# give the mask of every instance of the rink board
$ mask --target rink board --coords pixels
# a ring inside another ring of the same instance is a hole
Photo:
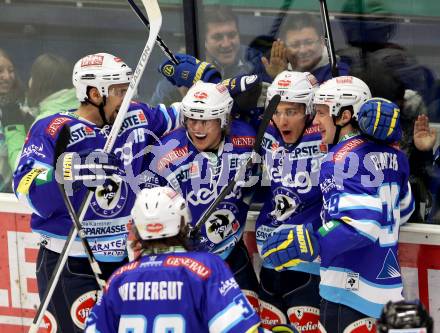
[[[38,303],[37,284],[35,277],[38,237],[30,232],[29,225],[29,212],[18,204],[12,196],[0,194],[0,330],[4,332],[26,333],[32,320]],[[429,309],[435,321],[436,327],[440,327],[440,226],[409,224],[401,228],[399,254],[405,286],[405,296],[409,299],[420,298]],[[245,238],[249,250],[253,255],[255,266],[259,266],[258,258],[256,254],[255,235],[252,230],[257,213],[251,212],[249,216],[249,222],[246,227]],[[40,329],[39,333],[49,331],[45,329]]]

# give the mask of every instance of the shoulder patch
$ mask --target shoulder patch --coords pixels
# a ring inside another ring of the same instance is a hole
[[[59,117],[52,119],[46,129],[46,133],[50,135],[54,139],[58,132],[62,127],[62,126],[68,122],[70,122],[72,119],[68,117]]]
[[[188,146],[183,146],[185,147],[181,147],[174,149],[168,153],[163,156],[163,157],[159,159],[157,166],[158,170],[161,170],[169,166],[172,162],[176,160],[184,157],[188,155],[189,153]]]
[[[247,147],[252,148],[255,142],[255,137],[253,136],[233,136],[231,139],[233,145],[239,147]]]
[[[190,257],[180,256],[168,256],[165,260],[163,266],[168,267],[183,267],[200,277],[201,279],[205,280],[211,276],[211,269],[204,264]]]
[[[339,150],[335,152],[333,156],[333,160],[334,162],[338,162],[344,160],[347,154],[357,147],[358,147],[363,144],[366,143],[366,140],[362,138],[355,138],[357,139],[350,140],[342,146]]]

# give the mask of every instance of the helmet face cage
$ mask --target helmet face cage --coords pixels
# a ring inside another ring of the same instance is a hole
[[[421,303],[415,302],[400,301],[395,303],[389,302],[386,304],[380,317],[377,323],[377,329],[379,333],[388,333],[391,329],[397,333],[400,329],[407,332],[411,328],[418,329],[425,328],[426,333],[433,333],[433,321],[432,319]]]
[[[313,97],[315,92],[319,86],[317,79],[310,72],[304,72],[284,71],[277,75],[277,76],[269,87],[267,92],[266,107],[271,99],[277,94],[281,96],[281,102],[290,102],[305,104],[306,115],[310,115],[313,114]]]
[[[149,189],[143,189],[138,195],[135,203],[131,212],[132,217],[140,238],[144,240],[148,240],[166,238],[178,235],[181,230],[181,222],[183,217],[185,225],[190,222],[190,216],[185,201],[182,196],[172,189],[168,187],[156,187]]]
[[[88,55],[82,58],[75,64],[72,77],[72,81],[75,88],[77,97],[80,102],[86,101],[88,97],[87,92],[87,87],[95,87],[102,96],[109,97],[109,86],[117,84],[124,84],[130,82],[133,74],[132,69],[121,59],[110,54],[104,53],[99,53],[97,54]]]
[[[205,120],[220,119],[222,129],[226,128],[233,103],[233,99],[231,98],[227,89],[223,84],[206,83],[199,80],[195,85],[190,88],[181,103],[181,112],[183,122],[187,118],[199,120]]]
[[[330,80],[321,85],[314,95],[313,104],[321,104],[329,106],[330,115],[335,116],[339,116],[341,108],[348,106],[353,106],[353,118],[357,120],[357,115],[363,103],[371,98],[371,92],[367,85],[361,80],[352,76],[340,76],[342,77],[337,77]]]

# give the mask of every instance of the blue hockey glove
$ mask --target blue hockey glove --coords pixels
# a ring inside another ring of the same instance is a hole
[[[159,72],[165,76],[172,84],[178,87],[184,86],[189,88],[198,81],[201,80],[205,82],[218,83],[221,81],[221,74],[215,67],[215,66],[207,62],[203,62],[190,55],[182,54],[176,54],[176,57],[179,62],[177,65],[172,63],[170,60],[165,61],[159,68]]]
[[[63,181],[64,184],[69,183],[76,184],[80,183],[89,188],[94,188],[98,186],[103,185],[115,175],[122,175],[122,165],[121,160],[114,155],[95,150],[91,151],[75,152],[67,152],[60,155],[57,162],[57,172],[59,180]]]
[[[319,255],[319,246],[318,241],[313,232],[311,224],[305,225],[294,225],[276,232],[263,243],[262,252],[263,260],[273,267],[278,271],[297,265],[303,261],[311,262]]]
[[[373,98],[366,101],[361,107],[357,115],[359,126],[362,132],[374,138],[388,143],[392,143],[400,140],[402,134],[400,124],[400,111],[397,105],[388,100],[381,98]]]
[[[252,75],[240,75],[230,79],[222,80],[222,84],[226,86],[232,98],[240,95],[244,93],[260,87],[262,80],[261,76],[256,74]]]

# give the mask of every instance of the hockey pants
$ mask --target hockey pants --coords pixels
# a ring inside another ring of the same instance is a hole
[[[78,333],[83,332],[84,323],[90,311],[96,300],[97,291],[99,288],[96,281],[87,258],[81,258],[69,257],[63,270],[48,307],[49,313],[45,320],[46,326],[57,327],[56,333]],[[60,254],[49,250],[42,246],[39,250],[37,261],[37,270],[36,272],[40,299],[42,300]],[[103,277],[107,280],[114,270],[126,263],[126,261],[118,263],[99,263],[103,273]]]
[[[259,290],[260,306],[260,316],[264,327],[268,329],[277,324],[290,323],[298,328],[299,332],[319,333],[319,310],[321,298],[319,294],[319,288],[320,276],[298,271],[289,270],[278,272],[272,269],[262,267],[260,274],[260,286]]]

